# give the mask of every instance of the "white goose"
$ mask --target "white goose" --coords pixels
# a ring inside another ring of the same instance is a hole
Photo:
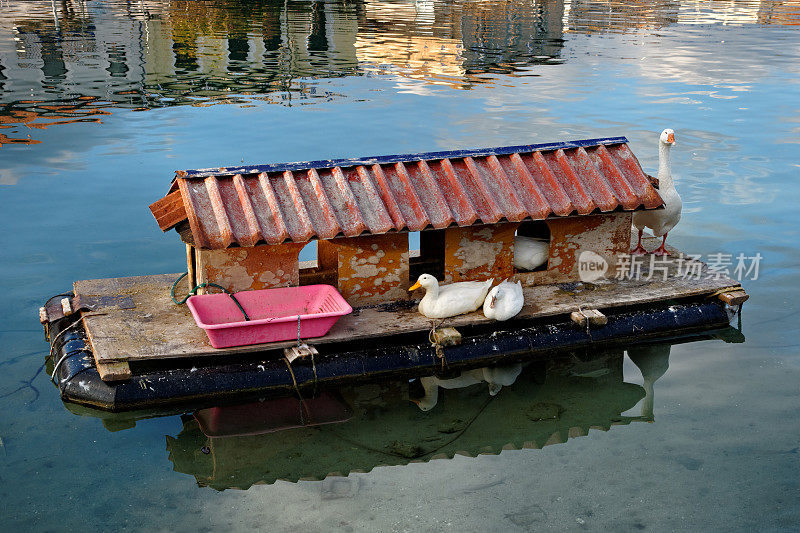
[[[518,363],[511,365],[479,368],[462,372],[460,376],[449,379],[441,379],[434,376],[427,376],[420,378],[420,382],[425,392],[425,396],[420,399],[412,400],[423,411],[430,411],[438,402],[438,393],[439,387],[450,389],[464,388],[484,381],[488,383],[490,396],[496,396],[503,386],[509,386],[513,384],[521,373],[522,365]]]
[[[486,281],[473,281],[459,282],[441,286],[435,277],[429,274],[422,274],[414,285],[409,288],[410,292],[421,287],[427,290],[419,305],[419,312],[428,318],[441,319],[475,311],[483,304],[487,294],[493,283],[493,278]]]
[[[665,248],[665,244],[668,232],[677,224],[681,217],[682,201],[674,186],[671,170],[670,157],[670,147],[675,144],[673,129],[666,129],[660,134],[659,145],[659,166],[657,176],[659,184],[658,188],[660,196],[664,200],[665,206],[663,210],[654,210],[638,211],[633,214],[633,226],[638,229],[638,244],[630,253],[638,256],[647,252],[641,243],[644,227],[650,228],[654,236],[663,237],[662,245],[651,253],[659,256],[664,255],[669,255]]]
[[[520,312],[524,305],[524,296],[522,286],[520,280],[515,283],[504,281],[498,285],[492,288],[489,292],[483,304],[483,311],[486,318],[493,319],[499,321],[505,321],[515,316]]]

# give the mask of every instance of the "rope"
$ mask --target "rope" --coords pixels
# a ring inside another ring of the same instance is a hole
[[[284,361],[286,364],[290,374],[295,391],[300,401],[301,407],[300,412],[302,425],[306,426],[306,417],[310,423],[311,418],[311,414],[309,409],[299,389],[295,375],[292,368],[291,364],[288,359],[284,356]],[[306,416],[305,418],[302,413],[305,411]],[[316,380],[315,385],[316,387]],[[316,372],[315,375],[316,378]]]
[[[53,358],[54,354],[55,343],[63,334],[76,325],[83,319],[80,317],[74,321],[59,332],[50,342],[51,343],[49,357]],[[80,351],[70,352],[62,356],[56,364],[55,364],[53,372],[50,377],[54,384],[55,383],[54,379],[57,371],[62,362],[69,356],[79,352]]]
[[[85,349],[81,349],[79,350],[74,350],[70,352],[65,353],[59,360],[55,365],[52,375],[50,377],[51,381],[55,384],[55,375],[63,361],[72,356],[82,353],[86,353],[88,351]]]
[[[176,299],[175,292],[177,285],[182,279],[188,275],[188,271],[176,279],[171,288],[170,295],[173,302],[177,305],[183,305],[191,296],[196,295],[198,289],[209,287],[215,287],[221,290],[230,296],[242,313],[246,321],[250,321],[250,318],[240,303],[232,293],[223,287],[217,284],[211,282],[207,282],[196,285],[184,298],[179,301]]]
[[[314,376],[314,387],[312,395],[312,397],[316,397],[318,380],[314,357],[314,352],[312,349],[311,354],[311,356],[312,368]]]
[[[581,306],[578,306],[578,310],[581,315],[586,319],[586,333],[590,338],[593,341],[590,330],[590,322],[589,318],[584,312]]]
[[[314,352],[313,349],[308,351],[310,351],[312,366],[314,377],[314,388],[312,394],[312,398],[316,397],[317,391],[318,379],[314,356]],[[301,332],[301,315],[297,314],[297,346],[298,350],[302,345]],[[284,357],[284,358],[289,364],[288,358]],[[297,388],[296,382],[294,387]],[[299,396],[299,390],[298,393]]]
[[[441,360],[442,371],[446,370],[447,363],[442,345],[436,341],[435,337],[435,333],[437,328],[436,321],[432,319],[432,328],[429,332],[429,341],[433,347],[435,352],[436,357]],[[439,325],[443,324],[444,320],[441,321]]]

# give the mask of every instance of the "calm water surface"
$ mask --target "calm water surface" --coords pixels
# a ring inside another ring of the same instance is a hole
[[[131,529],[195,531],[216,529],[341,530],[523,530],[552,529],[679,530],[800,529],[800,389],[798,203],[800,189],[800,2],[652,2],[468,1],[366,2],[0,0],[0,277],[5,295],[0,301],[0,520],[8,530]],[[429,414],[408,403],[408,384],[347,390],[350,421],[322,427],[208,441],[192,416],[102,420],[79,409],[66,410],[42,368],[46,352],[36,314],[44,299],[71,287],[72,280],[181,271],[184,250],[174,233],[161,234],[146,206],[166,193],[174,169],[467,148],[625,135],[647,171],[656,172],[658,133],[666,126],[677,130],[672,162],[685,213],[669,240],[691,254],[763,255],[757,279],[743,280],[752,297],[743,310],[744,344],[711,340],[671,346],[668,370],[656,384],[650,425],[641,371],[619,350],[601,366],[545,373],[533,367],[489,404],[484,389],[453,391]],[[352,470],[365,471],[318,481],[276,481]],[[411,463],[414,458],[499,451],[503,453]]]

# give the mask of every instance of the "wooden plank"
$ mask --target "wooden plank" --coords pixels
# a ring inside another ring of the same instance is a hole
[[[453,346],[460,345],[462,341],[462,335],[454,327],[445,327],[443,328],[438,328],[433,331],[432,337],[432,341],[441,346]]]
[[[98,373],[103,381],[118,381],[130,379],[133,376],[129,365],[127,362],[102,362],[97,365]]]
[[[208,343],[204,331],[197,327],[187,307],[174,305],[169,296],[170,286],[179,274],[163,274],[150,276],[80,281],[74,284],[75,293],[84,296],[129,296],[136,308],[125,309],[109,304],[84,317],[85,326],[98,364],[118,362],[229,355],[268,350],[277,350],[296,345],[296,340],[275,343],[220,349],[214,349]],[[611,279],[601,283],[529,286],[524,288],[526,303],[518,318],[536,318],[570,313],[579,309],[603,309],[713,293],[725,288],[739,286],[736,282],[726,277],[705,279],[708,273],[703,265],[701,279],[686,279],[675,275],[675,265],[672,259],[669,276],[666,281],[658,280],[625,280]],[[319,347],[329,343],[377,338],[394,334],[429,331],[432,326],[431,321],[418,313],[415,307],[400,309],[383,306],[358,308],[350,315],[341,318],[326,336],[313,339],[313,344]],[[456,327],[487,322],[481,311],[448,319],[442,326]],[[658,243],[651,239],[647,246],[655,247]],[[109,302],[119,301],[119,298],[104,298]],[[187,289],[182,283],[178,293]]]
[[[586,327],[587,323],[591,326],[602,326],[607,324],[607,317],[599,311],[595,309],[582,309],[578,311],[573,311],[570,315],[571,320],[582,327]]]
[[[181,191],[177,190],[150,205],[149,208],[156,219],[162,231],[166,231],[187,218],[182,196]]]
[[[725,303],[729,305],[736,306],[741,305],[749,299],[749,295],[743,290],[731,290],[729,291],[723,292],[718,295],[718,298]]]

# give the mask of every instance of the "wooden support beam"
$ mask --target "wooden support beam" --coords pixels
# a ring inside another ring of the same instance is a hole
[[[317,348],[304,343],[290,347],[284,348],[284,354],[286,358],[290,363],[299,358],[304,359],[310,356],[315,356],[319,355]]]
[[[63,313],[64,316],[68,316],[72,314],[73,310],[70,299],[69,297],[65,297],[60,300],[61,305]]]
[[[596,309],[589,309],[585,310],[573,311],[570,316],[571,320],[582,327],[587,327],[587,320],[590,326],[602,326],[607,324],[607,318],[603,313]]]
[[[444,347],[460,345],[462,341],[462,336],[454,327],[442,327],[434,330],[432,336],[433,341],[437,344]]]
[[[117,381],[130,379],[132,375],[129,364],[126,362],[101,362],[96,360],[98,372],[102,380],[106,382],[111,381]]]
[[[729,305],[736,306],[741,305],[749,299],[749,295],[742,289],[736,290],[727,290],[718,294],[718,298],[725,303]]]

